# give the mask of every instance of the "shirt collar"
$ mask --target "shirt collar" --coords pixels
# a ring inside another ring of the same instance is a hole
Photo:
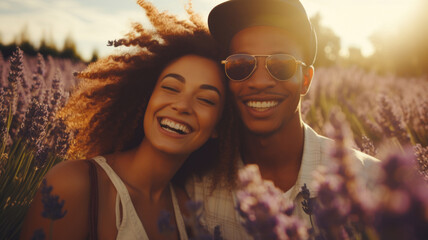
[[[300,192],[302,187],[306,184],[312,198],[316,196],[316,191],[311,187],[313,179],[313,173],[321,163],[321,150],[320,137],[311,127],[304,123],[304,143],[303,150],[302,161],[297,180],[295,185],[283,194],[290,199],[295,199]],[[238,169],[242,169],[244,166],[242,159],[239,155],[238,158]]]
[[[290,199],[295,199],[300,192],[302,187],[306,184],[312,198],[316,196],[316,191],[312,188],[313,176],[314,172],[321,163],[321,150],[320,137],[311,127],[304,123],[304,142],[302,160],[301,165],[296,183],[291,189],[286,192],[287,195],[289,195]]]

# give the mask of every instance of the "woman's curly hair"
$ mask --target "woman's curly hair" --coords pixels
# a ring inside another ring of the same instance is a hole
[[[224,55],[217,44],[211,37],[206,26],[196,14],[192,11],[190,3],[187,9],[189,20],[179,20],[174,16],[164,12],[159,12],[150,2],[139,0],[138,4],[144,9],[153,27],[149,29],[138,23],[133,23],[133,30],[122,39],[109,41],[108,45],[130,47],[125,53],[111,55],[91,64],[83,71],[76,74],[81,81],[65,107],[60,112],[60,117],[64,119],[68,127],[75,135],[69,151],[69,158],[80,159],[88,159],[98,155],[103,155],[135,148],[140,144],[144,136],[143,119],[148,102],[161,71],[172,61],[180,57],[191,54],[208,58],[219,62]],[[184,183],[187,177],[194,173],[200,176],[213,169],[214,185],[222,178],[226,182],[234,182],[236,165],[234,159],[238,146],[232,144],[235,137],[230,134],[230,130],[235,121],[232,117],[232,106],[228,105],[232,101],[226,100],[226,106],[218,127],[219,133],[219,139],[211,139],[197,151],[192,154],[172,180],[178,183]]]

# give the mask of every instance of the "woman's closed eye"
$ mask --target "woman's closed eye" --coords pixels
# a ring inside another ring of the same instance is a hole
[[[217,103],[213,100],[207,98],[199,97],[197,99],[202,102],[208,104],[212,106],[215,106],[216,104]]]
[[[164,85],[162,86],[160,87],[164,89],[165,89],[165,90],[177,93],[181,91],[177,88],[172,86]]]

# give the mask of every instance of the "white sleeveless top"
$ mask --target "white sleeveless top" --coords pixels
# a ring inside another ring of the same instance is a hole
[[[137,214],[132,202],[128,191],[125,185],[120,178],[108,164],[103,156],[98,156],[93,158],[102,168],[110,179],[117,191],[115,212],[116,216],[116,225],[118,232],[116,239],[119,240],[147,240],[149,239],[145,230]],[[188,240],[183,219],[174,190],[171,184],[169,184],[173,205],[176,223],[178,228],[179,236],[181,240]],[[120,205],[122,205],[122,220],[121,218]]]

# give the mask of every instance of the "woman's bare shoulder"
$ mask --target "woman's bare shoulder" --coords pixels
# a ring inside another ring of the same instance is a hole
[[[65,187],[68,191],[79,190],[84,190],[89,187],[89,165],[87,160],[71,160],[69,161],[65,161],[57,164],[52,168],[48,172],[45,177],[48,182],[59,188]]]
[[[66,161],[59,163],[49,170],[45,177],[46,184],[50,189],[49,195],[57,197],[56,201],[60,204],[62,204],[61,215],[64,215],[61,219],[56,219],[52,233],[54,239],[86,239],[88,232],[89,218],[88,214],[89,210],[90,188],[89,165],[87,161],[75,160],[71,161]],[[46,206],[42,199],[46,197],[46,191],[42,191],[45,186],[41,185],[33,200],[24,222],[21,234],[21,239],[30,239],[36,229],[42,229],[46,234],[50,229],[50,225],[51,219],[43,217],[41,213],[45,211]]]

